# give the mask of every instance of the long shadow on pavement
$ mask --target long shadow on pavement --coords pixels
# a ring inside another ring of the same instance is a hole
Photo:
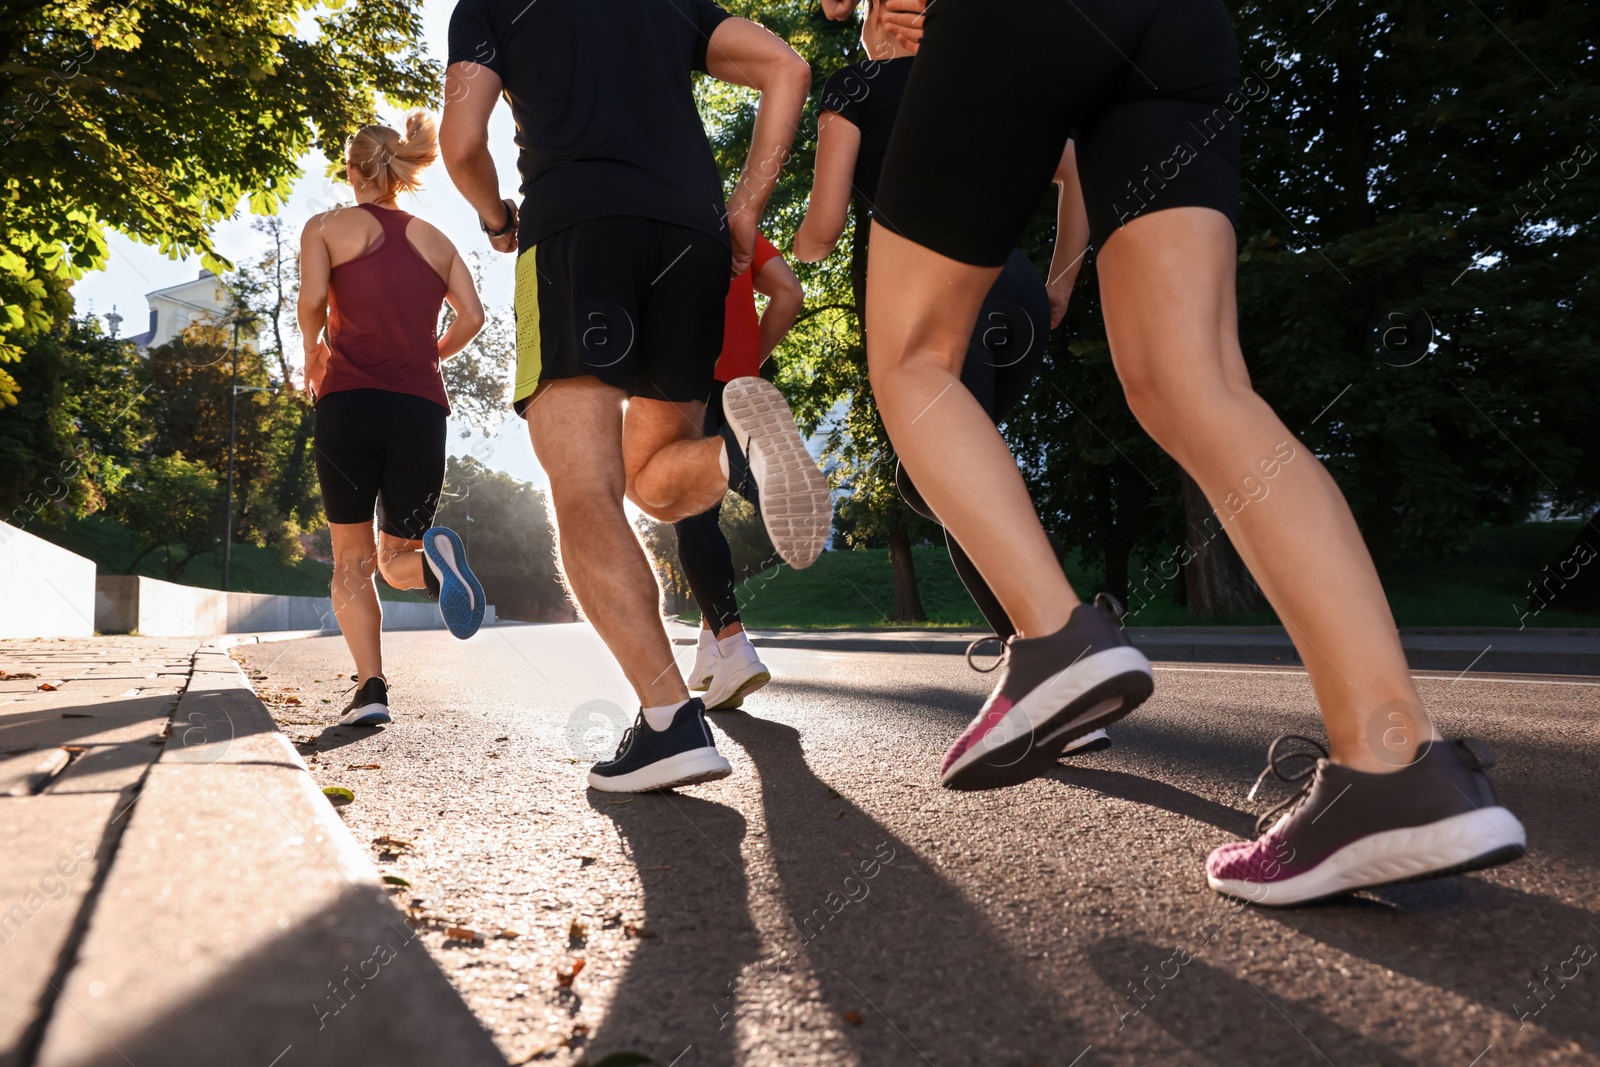
[[[1600,979],[1594,963],[1573,962],[1576,947],[1587,943],[1589,960],[1600,946],[1600,914],[1488,881],[1482,876],[1466,876],[1375,890],[1370,897],[1347,897],[1300,909],[1262,909],[1259,913],[1302,935],[1496,1011],[1529,1015],[1527,1024],[1585,1046],[1591,1054],[1600,1054]]]
[[[673,1063],[692,1045],[694,1052],[682,1062],[695,1065],[732,1065],[738,1062],[727,987],[757,958],[761,945],[749,912],[747,880],[740,849],[748,828],[744,816],[730,807],[684,794],[664,792],[624,799],[588,792],[589,804],[615,825],[637,868],[643,889],[644,925],[657,936],[640,939],[593,1041],[591,1060],[624,1050],[645,1054],[662,1064]]]
[[[835,1020],[859,1014],[862,1024],[842,1026],[842,1034],[862,1064],[983,1064],[987,1067],[1068,1062],[1087,1044],[1066,1006],[1032,978],[1030,965],[1010,951],[984,914],[900,838],[844,798],[830,799],[830,787],[807,765],[795,727],[738,713],[717,716],[716,723],[751,756],[759,771],[768,844],[793,938]],[[862,874],[862,864],[886,857],[870,880]]]
[[[1411,1064],[1415,1060],[1338,1023],[1310,1004],[1271,994],[1196,957],[1180,965],[1171,945],[1159,945],[1136,938],[1108,937],[1086,946],[1091,966],[1106,985],[1121,1026],[1104,1050],[1111,1053],[1119,1042],[1143,1041],[1142,1029],[1153,1025],[1178,1044],[1220,1064]]]

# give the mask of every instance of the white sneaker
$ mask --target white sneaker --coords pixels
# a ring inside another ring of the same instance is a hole
[[[759,659],[755,649],[742,632],[719,643],[719,654],[711,682],[704,698],[706,710],[731,710],[739,707],[745,697],[756,691],[772,679],[770,671]]]
[[[785,562],[798,570],[810,566],[822,552],[830,535],[832,514],[831,492],[823,473],[809,454],[782,394],[770,383],[758,377],[740,377],[726,385],[722,399],[724,415],[746,457],[758,491],[760,513],[774,548]]]
[[[713,675],[720,659],[717,641],[712,631],[702,628],[699,632],[698,646],[694,665],[687,677],[688,687],[691,692],[703,692],[709,689],[713,679]]]

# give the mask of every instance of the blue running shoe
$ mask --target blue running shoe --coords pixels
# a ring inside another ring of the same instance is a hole
[[[485,612],[484,593],[482,587],[467,565],[464,546],[459,536],[450,528],[435,526],[424,534],[423,545],[426,560],[438,580],[440,588],[438,599],[440,614],[454,637],[464,640],[473,636],[481,626]]]
[[[731,775],[731,765],[716,751],[701,698],[692,698],[679,707],[670,726],[661,732],[650,727],[641,711],[633,726],[625,731],[613,760],[595,763],[588,780],[589,788],[610,792],[644,792],[717,780]]]

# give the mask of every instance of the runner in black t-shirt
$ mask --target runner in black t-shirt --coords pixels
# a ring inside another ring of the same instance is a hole
[[[710,0],[460,0],[452,16],[441,148],[449,172],[499,251],[519,250],[516,274],[518,369],[512,400],[527,420],[536,455],[549,476],[565,574],[581,607],[618,660],[641,701],[640,717],[611,760],[595,765],[588,782],[602,791],[640,791],[725,777],[731,767],[716,751],[700,700],[690,699],[662,626],[653,571],[623,510],[623,496],[666,523],[703,513],[727,492],[728,463],[722,440],[703,438],[704,404],[720,349],[728,282],[750,264],[758,220],[789,152],[810,82],[808,66],[785,43],[752,22],[731,17]],[[729,422],[747,453],[763,506],[788,524],[774,544],[783,557],[804,566],[820,548],[832,523],[830,493],[790,422],[766,417],[782,400],[770,384],[753,378],[745,418],[729,410]],[[695,70],[761,91],[749,163],[725,206],[719,176],[692,96]],[[516,119],[523,204],[503,201],[487,138],[487,121],[503,92]]]

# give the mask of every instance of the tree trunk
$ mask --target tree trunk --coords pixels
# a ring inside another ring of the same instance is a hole
[[[901,622],[926,622],[926,615],[920,599],[908,530],[903,519],[892,520],[888,541],[893,580],[893,601],[888,621]]]
[[[1268,611],[1269,606],[1228,537],[1222,524],[1197,484],[1185,473],[1181,476],[1190,560],[1184,569],[1186,601],[1191,614],[1202,618]]]

